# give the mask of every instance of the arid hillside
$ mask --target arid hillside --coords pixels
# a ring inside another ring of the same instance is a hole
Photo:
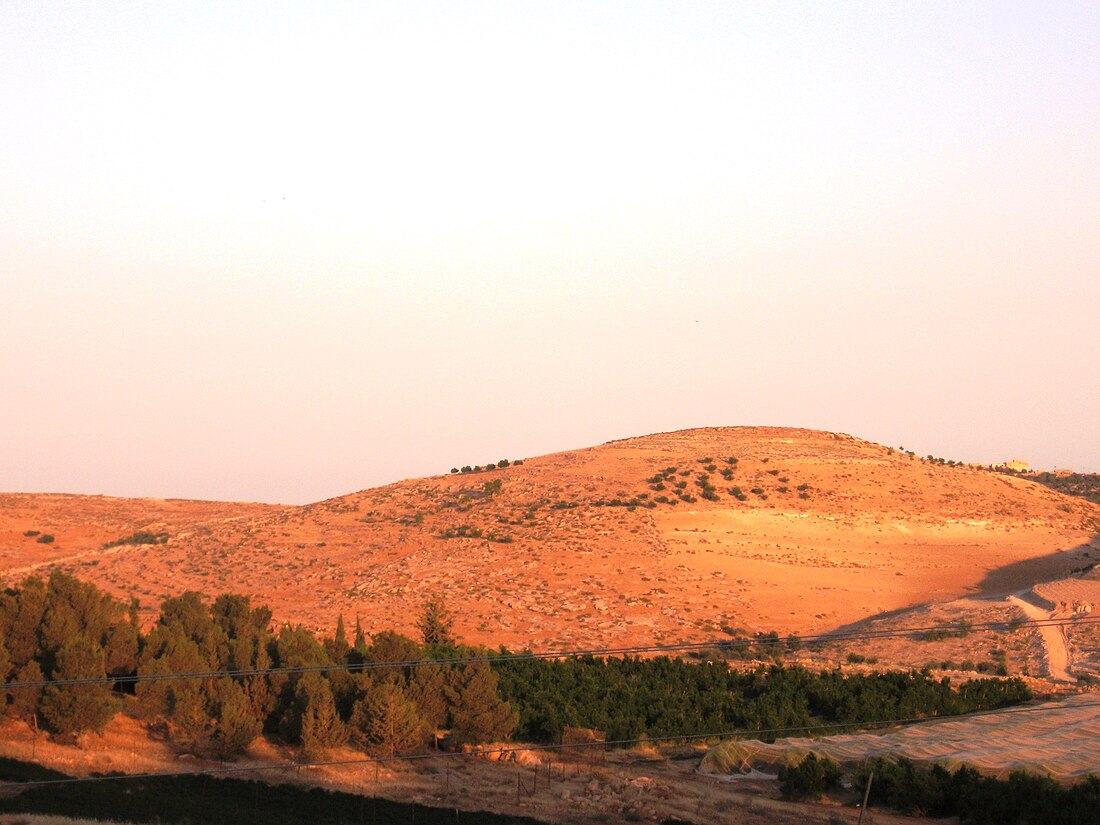
[[[628,439],[585,449],[525,459],[520,466],[402,481],[302,507],[21,494],[0,496],[0,573],[9,581],[57,565],[122,595],[134,594],[149,611],[165,596],[191,588],[213,595],[227,590],[248,593],[272,607],[277,618],[329,631],[341,612],[350,625],[358,615],[367,630],[394,627],[411,633],[419,607],[430,593],[444,596],[458,617],[457,631],[466,641],[545,648],[702,640],[735,628],[786,633],[826,631],[890,611],[967,596],[1009,594],[1100,560],[1100,546],[1090,545],[1100,528],[1100,507],[1019,478],[930,462],[846,435],[781,428],[742,427],[700,429]],[[137,532],[159,536],[159,543],[114,543]],[[46,545],[26,531],[49,532],[56,540]]]

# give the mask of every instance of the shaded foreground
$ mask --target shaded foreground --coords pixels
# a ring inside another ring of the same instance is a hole
[[[373,825],[464,825],[534,825],[540,821],[528,817],[427,806],[314,788],[309,790],[290,785],[272,785],[265,782],[197,776],[132,779],[35,786],[12,798],[0,798],[0,812],[43,813],[130,821],[135,823],[183,821],[194,823],[256,823],[260,825],[299,825],[303,823],[369,823]],[[66,779],[65,775],[36,765],[0,758],[0,777],[5,783]]]

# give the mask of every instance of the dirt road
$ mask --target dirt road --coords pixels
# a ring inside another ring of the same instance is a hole
[[[1070,671],[1072,662],[1063,628],[1056,626],[1045,626],[1038,628],[1045,648],[1050,678],[1056,681],[1077,682]],[[1055,614],[1037,606],[1026,599],[1027,590],[1011,596],[1007,599],[1022,610],[1030,620],[1044,620],[1054,618]]]

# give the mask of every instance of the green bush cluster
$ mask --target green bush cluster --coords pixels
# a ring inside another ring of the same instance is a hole
[[[490,531],[484,531],[478,527],[470,525],[461,525],[456,527],[444,529],[437,536],[442,539],[465,538],[483,538],[488,541],[498,543],[513,543],[513,537],[507,534]]]
[[[836,763],[826,757],[819,758],[811,752],[796,766],[782,768],[779,775],[781,796],[785,799],[793,801],[818,800],[825,792],[839,786],[841,777],[841,769]]]
[[[523,460],[514,460],[502,459],[498,461],[488,463],[485,465],[465,465],[461,467],[453,467],[449,470],[451,474],[463,474],[484,472],[499,469],[504,469],[510,466],[523,466]]]
[[[112,547],[128,545],[141,545],[166,544],[169,539],[169,534],[165,532],[154,533],[150,531],[138,531],[128,536],[113,540],[102,545],[102,549],[107,549]]]

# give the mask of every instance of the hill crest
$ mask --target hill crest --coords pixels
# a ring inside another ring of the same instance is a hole
[[[616,440],[601,445],[529,458],[503,469],[409,479],[299,507],[65,498],[0,496],[0,549],[6,578],[58,565],[123,595],[134,592],[149,610],[164,596],[195,588],[212,596],[224,590],[249,593],[276,609],[276,618],[330,630],[339,613],[373,628],[394,626],[411,633],[418,608],[429,594],[443,595],[460,618],[458,633],[468,641],[539,647],[700,640],[733,628],[817,633],[886,611],[981,591],[991,572],[1026,563],[1020,576],[1054,578],[1091,557],[1087,544],[1100,523],[1100,508],[1024,480],[976,469],[940,465],[848,435],[777,427],[698,428]],[[106,544],[140,530],[169,534],[165,544]],[[29,529],[53,529],[57,542],[40,547],[22,534]]]

